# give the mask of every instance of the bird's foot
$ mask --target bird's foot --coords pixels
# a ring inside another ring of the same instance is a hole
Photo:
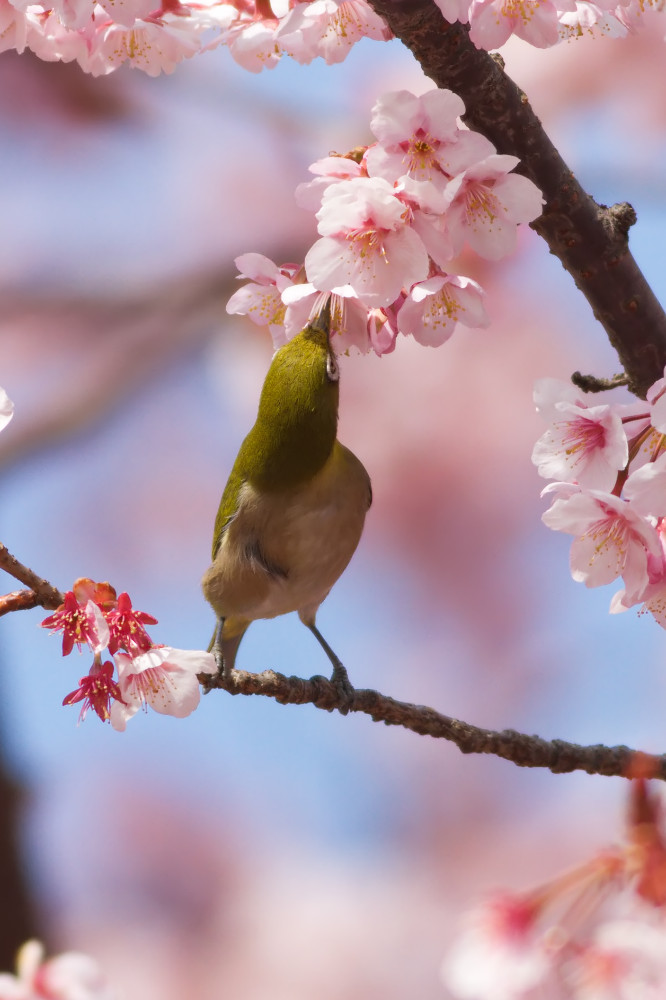
[[[355,690],[350,680],[346,669],[342,663],[338,660],[334,665],[332,674],[330,680],[336,689],[340,700],[340,705],[337,707],[341,714],[346,714],[348,713],[355,694]]]

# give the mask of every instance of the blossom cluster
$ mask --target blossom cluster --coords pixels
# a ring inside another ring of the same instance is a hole
[[[432,89],[419,97],[403,89],[380,97],[372,111],[371,128],[377,142],[345,156],[330,156],[310,166],[315,179],[296,188],[297,204],[315,214],[319,236],[301,264],[276,264],[259,254],[249,253],[237,258],[236,265],[250,282],[233,294],[226,308],[229,313],[247,314],[257,325],[269,325],[276,348],[297,334],[322,307],[324,299],[331,297],[331,328],[338,353],[354,347],[364,353],[372,349],[379,355],[393,351],[398,333],[415,338],[419,343],[437,347],[450,337],[457,323],[471,328],[489,325],[480,285],[470,278],[451,272],[454,261],[466,245],[485,259],[496,260],[515,250],[518,224],[532,221],[541,214],[543,198],[531,180],[512,172],[519,162],[516,157],[498,154],[489,139],[459,125],[465,109],[461,98],[449,90]]]
[[[561,41],[587,34],[622,38],[643,26],[645,9],[651,6],[658,10],[663,9],[657,0],[550,0],[470,0],[434,0],[448,22],[461,21],[470,25],[470,38],[477,48],[489,50],[499,48],[513,35],[540,49],[550,47]]]
[[[561,1000],[661,1000],[666,994],[666,842],[657,799],[649,793],[643,779],[632,782],[628,837],[624,845],[604,851],[585,864],[528,893],[497,893],[469,915],[463,930],[443,964],[442,977],[451,994],[461,1000],[534,1000],[538,997]]]
[[[17,958],[17,974],[0,973],[0,1000],[113,1000],[113,995],[105,981],[97,964],[91,957],[79,952],[66,952],[45,960],[43,946],[38,941],[32,940],[22,945]]]
[[[0,52],[10,48],[22,52],[27,48],[45,60],[77,61],[84,71],[96,76],[111,72],[124,62],[153,76],[173,71],[177,63],[196,54],[225,44],[238,64],[255,73],[277,64],[284,52],[303,64],[320,55],[330,64],[342,61],[359,38],[389,39],[392,33],[365,0],[277,0],[272,8],[270,0],[185,0],[42,0],[41,4],[23,0],[0,0]]]
[[[319,56],[330,64],[342,61],[355,43],[364,37],[387,41],[393,35],[366,0],[160,0],[42,0],[41,4],[23,0],[0,0],[0,50],[27,48],[45,60],[77,61],[84,71],[96,75],[108,73],[124,62],[153,75],[172,71],[181,60],[224,43],[237,63],[252,72],[274,67],[284,54],[306,65]],[[499,48],[513,33],[535,46],[546,47],[584,32],[621,36],[639,27],[646,5],[660,6],[656,0],[541,0],[435,0],[446,20],[469,22],[471,39],[478,48]]]
[[[41,623],[42,627],[62,633],[62,653],[67,656],[76,645],[80,652],[85,645],[93,652],[93,663],[88,673],[80,679],[78,687],[64,698],[64,706],[82,702],[79,720],[83,720],[91,708],[102,721],[110,721],[115,730],[124,731],[127,722],[140,708],[150,706],[157,712],[182,718],[190,714],[199,705],[200,697],[199,674],[215,672],[217,668],[212,653],[175,649],[154,643],[144,626],[158,623],[152,615],[134,609],[127,593],[118,594],[109,583],[99,583],[81,577],[65,595],[64,603]],[[106,648],[111,659],[103,660],[103,652]]]
[[[638,604],[666,629],[666,378],[661,378],[648,391],[646,401],[629,404],[607,403],[589,405],[589,398],[570,384],[549,378],[536,383],[535,404],[550,426],[534,447],[532,459],[542,476],[557,480],[546,487],[542,493],[554,499],[542,519],[548,527],[573,535],[570,560],[572,577],[590,587],[602,586],[621,577],[625,587],[613,596],[610,609],[613,614]]]

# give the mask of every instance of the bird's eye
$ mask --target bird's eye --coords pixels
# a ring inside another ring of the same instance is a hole
[[[335,382],[339,381],[339,369],[337,361],[332,351],[327,354],[326,370],[329,381]]]

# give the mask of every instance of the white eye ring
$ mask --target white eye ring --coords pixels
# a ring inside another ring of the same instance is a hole
[[[328,379],[333,382],[339,381],[339,369],[337,361],[332,351],[329,351],[327,355],[326,370]]]

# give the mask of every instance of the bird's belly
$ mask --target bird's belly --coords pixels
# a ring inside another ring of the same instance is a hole
[[[286,493],[259,494],[248,482],[242,488],[238,512],[224,534],[216,559],[204,578],[204,593],[220,617],[245,619],[270,618],[297,610],[306,622],[313,621],[316,610],[347,565],[359,542],[368,505],[369,479],[362,465],[346,448],[333,468],[325,468],[308,484]]]

